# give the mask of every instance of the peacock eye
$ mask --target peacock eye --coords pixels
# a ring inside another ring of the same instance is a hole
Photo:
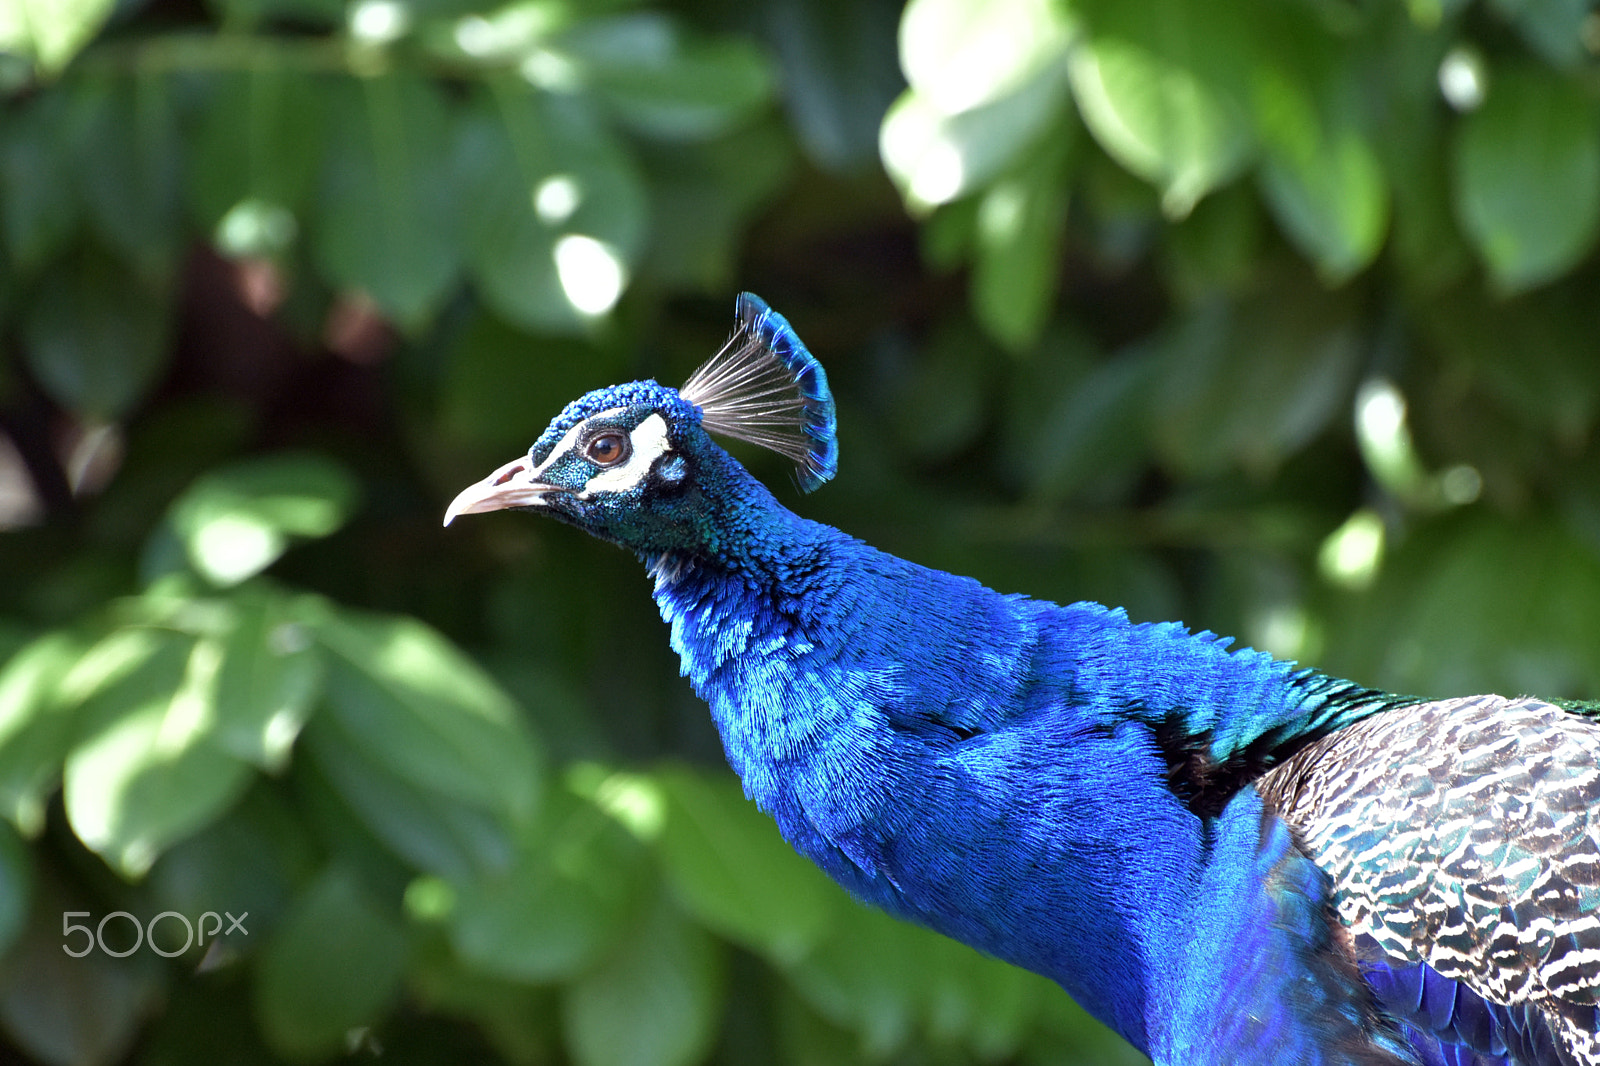
[[[629,453],[629,439],[624,433],[608,432],[593,437],[585,446],[586,455],[591,461],[603,467],[613,466],[625,460]]]

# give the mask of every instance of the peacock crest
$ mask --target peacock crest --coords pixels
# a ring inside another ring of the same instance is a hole
[[[834,403],[824,370],[804,345],[786,319],[754,294],[741,293],[736,300],[736,328],[724,346],[692,374],[679,391],[682,398],[700,408],[702,424],[708,431],[764,447],[795,461],[800,489],[811,492],[836,474],[838,454]]]

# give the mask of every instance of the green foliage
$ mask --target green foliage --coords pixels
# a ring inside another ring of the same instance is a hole
[[[444,502],[526,445],[560,406],[589,388],[643,375],[677,382],[720,341],[733,291],[760,291],[792,320],[827,367],[840,402],[843,470],[827,491],[790,504],[895,552],[1017,592],[1124,604],[1137,619],[1178,618],[1370,684],[1439,696],[1483,690],[1600,697],[1600,363],[1595,360],[1600,208],[1599,18],[1586,0],[1287,4],[1258,0],[763,1],[746,6],[691,0],[221,0],[201,6],[0,0],[0,844],[0,1050],[49,1064],[325,1061],[341,1057],[645,1066],[701,1062],[1100,1064],[1137,1059],[1048,983],[853,903],[789,848],[726,770],[706,715],[680,678],[634,559],[523,515],[483,516],[439,532]],[[118,956],[170,911],[205,937],[182,950],[168,915],[155,942]],[[741,452],[781,493],[782,463]]]

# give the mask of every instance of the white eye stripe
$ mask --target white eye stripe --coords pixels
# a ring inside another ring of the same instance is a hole
[[[611,417],[626,409],[619,407],[597,413],[571,427],[550,452],[546,459],[527,475],[529,481],[537,481],[550,466],[563,457],[575,447],[577,438],[582,430],[593,420]]]
[[[604,470],[589,479],[577,496],[581,499],[587,499],[597,492],[616,492],[631,490],[645,477],[656,460],[671,450],[666,421],[658,414],[653,413],[630,432],[631,452],[629,459],[619,466]]]

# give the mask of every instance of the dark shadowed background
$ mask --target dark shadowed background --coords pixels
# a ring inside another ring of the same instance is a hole
[[[513,513],[438,525],[454,493],[524,450],[562,404],[591,388],[643,376],[677,384],[727,336],[736,291],[753,290],[788,317],[827,369],[840,407],[838,480],[803,499],[778,458],[740,451],[792,507],[909,558],[1041,597],[1123,604],[1137,620],[1179,619],[1365,683],[1438,697],[1480,691],[1600,698],[1600,265],[1600,21],[1587,0],[916,0],[909,6],[848,0],[66,0],[0,0],[0,1041],[5,1054],[52,1065],[353,1061],[674,1066],[696,1063],[1101,1064],[1132,1058],[1050,984],[854,905],[789,850],[727,772],[707,714],[680,677],[638,561],[561,526]]]

